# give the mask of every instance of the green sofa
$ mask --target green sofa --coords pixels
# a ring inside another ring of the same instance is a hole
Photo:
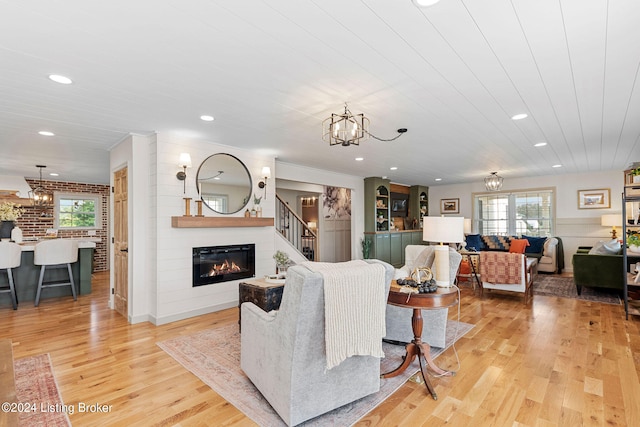
[[[572,258],[574,284],[576,285],[577,293],[581,294],[582,287],[618,289],[622,293],[624,289],[623,260],[623,255],[599,255],[584,253],[579,250]]]

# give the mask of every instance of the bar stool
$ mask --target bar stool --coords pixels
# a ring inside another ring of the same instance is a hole
[[[41,266],[37,291],[34,305],[38,307],[42,289],[70,285],[74,300],[77,300],[76,290],[72,271],[71,264],[76,262],[78,258],[78,242],[71,239],[54,239],[42,241],[36,244],[34,251],[34,264]],[[62,280],[44,282],[44,277],[46,268],[64,268],[65,264],[68,271],[68,281]]]
[[[8,276],[8,288],[0,288],[0,293],[9,293],[11,297],[13,308],[15,311],[17,308],[17,297],[15,289],[15,284],[13,278],[12,268],[16,268],[20,266],[21,262],[21,255],[22,251],[20,246],[18,244],[10,242],[0,242],[0,269],[5,269]]]

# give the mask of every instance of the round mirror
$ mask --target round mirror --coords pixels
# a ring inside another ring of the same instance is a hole
[[[199,195],[204,204],[214,211],[221,214],[230,214],[238,212],[246,206],[252,196],[252,184],[251,177],[247,168],[239,159],[229,154],[219,153],[210,156],[202,162],[198,170],[196,180]]]

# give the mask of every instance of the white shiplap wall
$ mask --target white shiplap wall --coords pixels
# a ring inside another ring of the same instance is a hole
[[[156,302],[157,312],[153,322],[160,324],[236,306],[238,302],[238,280],[192,288],[192,247],[232,244],[256,243],[256,277],[273,272],[274,227],[203,228],[185,229],[171,227],[171,217],[184,214],[184,197],[191,197],[195,200],[197,196],[195,181],[198,165],[209,156],[216,153],[227,153],[235,156],[245,163],[252,177],[254,192],[259,195],[262,191],[256,187],[261,178],[260,173],[263,166],[270,166],[274,177],[275,165],[273,158],[228,146],[198,141],[181,139],[168,135],[158,134],[156,157],[157,161],[156,178],[157,203],[155,210],[157,223],[156,230]],[[191,155],[193,167],[187,170],[187,189],[184,195],[182,183],[175,178],[180,152],[187,152]],[[274,185],[267,185],[267,199],[261,202],[264,217],[274,217]],[[205,216],[221,216],[204,207],[203,212]],[[243,210],[230,216],[244,216]],[[192,200],[191,213],[195,213],[196,207]],[[274,184],[272,179],[268,184]]]

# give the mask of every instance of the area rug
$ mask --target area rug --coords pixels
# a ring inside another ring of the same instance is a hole
[[[213,389],[217,393],[260,426],[286,426],[281,419],[253,385],[240,368],[240,334],[236,323],[186,336],[178,337],[158,343],[161,348]],[[381,379],[381,391],[303,423],[304,426],[351,426],[392,394],[414,374],[419,370],[418,362],[414,360],[412,366],[399,376],[388,379]],[[469,324],[450,320],[447,325],[446,341],[447,345],[444,349],[432,347],[432,353],[435,358],[449,347],[474,326]],[[381,372],[391,371],[401,364],[405,347],[383,343],[383,349],[386,356],[381,363]]]
[[[562,277],[539,274],[533,284],[533,292],[535,295],[558,296],[556,297],[570,298],[612,304],[621,304],[621,299],[619,293],[613,290],[590,288],[583,287],[580,295],[577,294],[577,290],[572,277]]]
[[[53,372],[49,354],[43,354],[36,356],[23,358],[14,360],[14,370],[17,401],[22,404],[28,403],[33,411],[23,411],[19,413],[19,421],[21,426],[34,427],[38,426],[55,427],[71,426],[67,413],[68,407],[63,404]]]

